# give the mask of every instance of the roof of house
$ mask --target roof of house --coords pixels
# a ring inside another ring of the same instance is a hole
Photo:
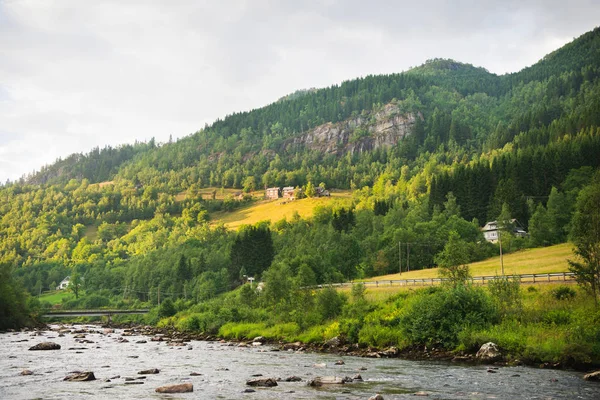
[[[493,231],[498,230],[498,223],[495,219],[494,221],[487,222],[485,226],[482,229],[482,231]],[[514,225],[514,230],[520,232],[525,232],[521,225],[517,220],[513,218],[509,221]]]

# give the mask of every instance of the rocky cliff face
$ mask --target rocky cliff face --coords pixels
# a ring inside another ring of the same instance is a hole
[[[418,118],[422,120],[423,116],[419,113],[402,113],[396,104],[387,104],[382,109],[367,116],[361,116],[337,123],[327,123],[316,127],[300,136],[287,140],[283,146],[286,151],[293,151],[306,148],[320,152],[340,155],[348,153],[361,153],[383,147],[394,146],[402,139],[411,134]]]

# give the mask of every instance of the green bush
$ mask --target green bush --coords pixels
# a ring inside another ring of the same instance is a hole
[[[570,287],[566,286],[559,286],[551,291],[552,296],[557,300],[568,300],[573,299],[576,295],[576,291]]]
[[[91,294],[82,299],[82,306],[87,309],[95,309],[103,307],[106,307],[110,305],[110,300],[103,296],[96,294]]]
[[[404,340],[401,330],[396,327],[392,327],[379,325],[372,325],[371,324],[363,326],[359,333],[359,343],[364,345],[373,346],[380,348],[391,346],[404,347]]]
[[[492,300],[482,289],[459,285],[429,294],[420,292],[405,314],[401,315],[400,326],[407,340],[412,344],[441,346],[448,349],[455,348],[459,342],[459,335],[463,329],[472,329],[485,328],[498,319],[498,312]]]
[[[568,325],[571,321],[571,315],[569,311],[565,310],[552,310],[546,313],[545,313],[542,319],[544,323],[551,325]]]

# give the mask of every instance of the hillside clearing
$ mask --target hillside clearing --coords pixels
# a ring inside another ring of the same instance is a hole
[[[505,274],[509,275],[514,274],[532,274],[558,272],[564,272],[568,271],[568,259],[576,258],[572,250],[573,246],[570,242],[557,245],[543,248],[528,249],[505,255],[504,256],[504,266]],[[498,256],[486,260],[470,264],[471,276],[492,276],[501,273],[500,257]],[[393,274],[369,278],[364,281],[434,278],[438,277],[438,268],[416,270],[399,274]]]
[[[309,198],[291,201],[287,201],[283,199],[273,200],[266,200],[255,203],[247,207],[230,212],[216,212],[211,214],[211,219],[214,224],[223,223],[227,228],[236,229],[243,225],[254,224],[261,221],[269,220],[275,222],[284,219],[290,220],[297,213],[303,218],[307,218],[312,216],[315,207],[321,205],[329,205],[337,203],[342,204],[348,204],[351,200],[351,191],[336,191],[331,193],[331,197]]]

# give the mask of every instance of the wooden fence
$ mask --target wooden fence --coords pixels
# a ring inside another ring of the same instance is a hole
[[[363,281],[359,281],[318,285],[315,287],[320,288],[328,286],[335,287],[350,287],[354,284],[362,283],[367,287],[392,286],[431,286],[436,285],[448,280],[445,278],[423,278],[419,279],[391,280]],[[510,275],[506,275],[510,279],[517,277],[521,283],[534,283],[532,284],[551,282],[568,282],[575,281],[575,274],[571,272],[562,272],[558,273],[532,274]],[[470,278],[471,283],[483,285],[499,277],[497,276],[480,276]]]

